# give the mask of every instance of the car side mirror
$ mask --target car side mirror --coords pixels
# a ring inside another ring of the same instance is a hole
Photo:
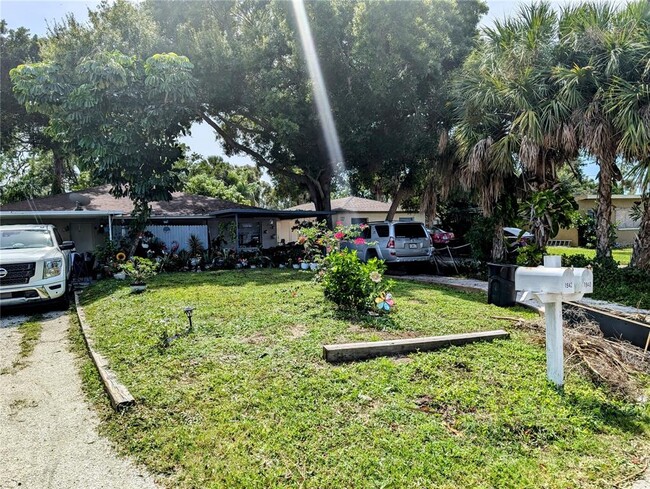
[[[63,242],[59,247],[60,250],[72,250],[75,248],[75,244],[74,241],[63,241]]]

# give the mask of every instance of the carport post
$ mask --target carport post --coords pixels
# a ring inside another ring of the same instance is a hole
[[[113,241],[112,221],[112,214],[108,214],[108,218],[109,236],[109,241]]]
[[[239,253],[239,226],[238,215],[239,214],[235,213],[235,222],[236,226],[235,239],[235,245],[236,253]]]

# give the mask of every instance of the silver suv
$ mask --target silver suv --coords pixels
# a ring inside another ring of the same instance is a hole
[[[64,309],[68,307],[71,288],[71,252],[74,248],[73,241],[63,241],[55,227],[51,225],[1,225],[0,230],[0,307],[29,304],[46,301]]]
[[[358,245],[353,242],[345,242],[344,247],[356,250],[360,260],[365,262],[372,258],[377,258],[383,260],[387,263],[429,262],[433,248],[430,236],[422,222],[384,221],[382,222],[370,222],[362,231],[361,237],[365,238],[366,244]]]

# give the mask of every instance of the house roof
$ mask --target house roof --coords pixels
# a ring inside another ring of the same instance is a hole
[[[365,212],[377,212],[388,213],[392,202],[383,202],[375,200],[358,197],[344,197],[346,198],[335,199],[331,201],[331,207],[332,211]],[[312,211],[316,208],[313,203],[308,203],[288,208],[287,210],[297,210]],[[401,211],[401,207],[397,209]]]
[[[181,192],[173,192],[171,201],[150,203],[152,210],[151,217],[173,217],[208,216],[220,211],[236,209],[262,210],[258,208],[221,199],[189,194]],[[133,202],[128,198],[116,198],[109,193],[111,185],[106,185],[79,191],[74,193],[88,198],[90,202],[83,206],[84,211],[76,211],[81,216],[86,211],[94,211],[122,215],[127,218],[133,210]],[[75,211],[76,203],[70,192],[57,195],[13,203],[0,205],[0,212],[11,211],[34,212],[52,212]]]

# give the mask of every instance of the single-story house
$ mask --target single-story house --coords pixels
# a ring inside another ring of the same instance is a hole
[[[216,238],[222,238],[223,248],[246,251],[275,247],[280,242],[278,235],[278,223],[283,219],[293,222],[297,219],[314,218],[325,218],[330,213],[298,210],[290,211],[265,209],[236,203],[217,198],[174,192],[171,201],[150,203],[152,209],[147,230],[166,243],[169,250],[175,242],[182,249],[186,248],[190,235],[195,234],[206,247]],[[109,193],[110,185],[105,185],[80,191],[0,205],[0,224],[46,223],[56,225],[64,240],[74,240],[78,252],[91,252],[108,239],[116,239],[127,234],[133,206],[129,198],[116,198]]]
[[[631,246],[639,230],[639,221],[632,219],[632,208],[636,203],[640,203],[643,198],[639,195],[612,195],[612,200],[613,210],[612,221],[617,227],[617,244],[623,246]],[[584,214],[591,210],[596,213],[598,205],[598,195],[581,195],[576,197],[580,212]],[[575,227],[566,229],[562,228],[554,239],[564,241],[570,242],[571,246],[578,246],[578,231]]]
[[[357,197],[344,197],[346,198],[335,199],[331,201],[332,219],[334,223],[340,222],[346,225],[359,224],[374,221],[384,221],[392,203],[390,202],[383,202],[375,200]],[[285,220],[278,223],[278,237],[286,242],[296,241],[297,237],[297,233],[291,229],[296,223],[292,221]],[[399,207],[393,219],[403,221],[416,221],[425,222],[425,218],[424,213],[418,212],[408,212]],[[314,211],[315,207],[313,203],[308,203],[288,208],[287,211],[301,211],[303,212]]]

